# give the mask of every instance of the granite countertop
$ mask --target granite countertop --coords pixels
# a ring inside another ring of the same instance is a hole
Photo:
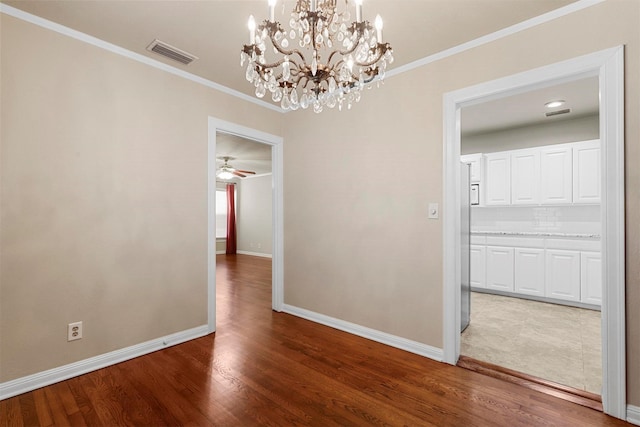
[[[516,236],[539,237],[549,237],[572,238],[585,238],[598,239],[601,237],[600,234],[588,233],[570,233],[548,232],[530,232],[508,231],[471,231],[472,236],[473,235],[500,236]]]

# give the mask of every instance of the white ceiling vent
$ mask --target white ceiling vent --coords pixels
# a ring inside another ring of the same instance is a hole
[[[549,112],[545,113],[546,118],[547,117],[550,117],[565,114],[567,114],[571,112],[571,109],[561,109],[563,110],[552,111],[554,112]]]
[[[148,51],[154,52],[158,54],[173,60],[181,63],[187,65],[199,58],[194,55],[179,49],[157,39],[155,39],[147,48]]]

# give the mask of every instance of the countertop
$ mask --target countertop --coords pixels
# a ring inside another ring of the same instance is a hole
[[[471,231],[471,235],[500,236],[515,236],[538,237],[548,237],[571,238],[600,239],[600,234],[582,233],[570,233],[548,232],[530,232],[508,231]]]

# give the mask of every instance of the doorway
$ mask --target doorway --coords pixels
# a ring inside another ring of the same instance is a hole
[[[602,396],[604,413],[620,418],[626,418],[625,328],[624,267],[624,190],[623,127],[623,47],[618,47],[518,74],[446,94],[444,101],[444,161],[444,202],[446,212],[460,212],[460,110],[464,107],[557,84],[594,76],[599,79],[600,95],[600,140],[602,144],[601,177],[602,199],[601,209],[603,302],[602,309],[602,361],[603,375]],[[461,263],[459,238],[461,225],[459,215],[446,215],[444,221],[444,361],[456,365],[460,352],[460,279]]]
[[[474,165],[473,181],[479,195],[471,210],[469,225],[471,245],[462,255],[471,254],[471,325],[461,335],[461,355],[523,374],[540,383],[561,385],[556,387],[598,402],[601,394],[601,362],[600,275],[601,234],[599,166],[599,83],[597,77],[589,77],[461,108],[461,159]]]
[[[245,139],[271,147],[271,179],[272,191],[271,195],[272,207],[272,234],[271,238],[272,252],[272,310],[281,311],[283,303],[283,146],[283,139],[278,136],[259,131],[233,123],[210,117],[208,131],[208,238],[208,322],[209,332],[215,332],[216,328],[216,210],[216,162],[217,144],[219,135],[227,135]]]

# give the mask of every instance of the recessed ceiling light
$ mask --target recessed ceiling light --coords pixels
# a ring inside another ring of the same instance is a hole
[[[550,101],[544,105],[548,108],[555,108],[560,106],[564,104],[566,102],[563,100],[558,100],[554,101]]]

